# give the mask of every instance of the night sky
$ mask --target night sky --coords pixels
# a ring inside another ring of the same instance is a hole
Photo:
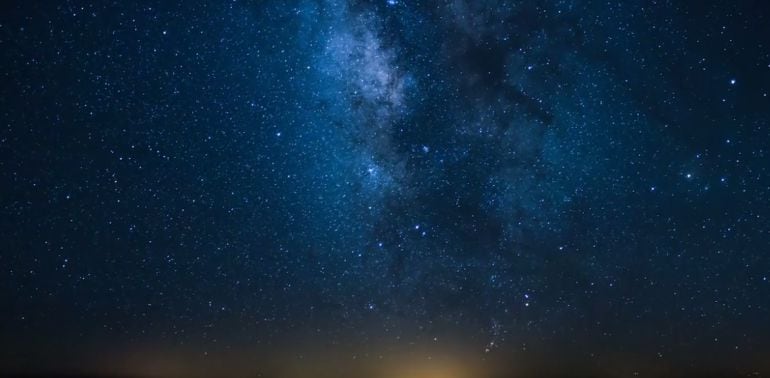
[[[6,1],[0,11],[0,373],[177,376],[464,378],[554,375],[645,376],[770,374],[770,5],[763,1],[403,0],[230,1]]]

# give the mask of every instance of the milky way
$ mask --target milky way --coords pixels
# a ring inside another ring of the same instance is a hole
[[[0,276],[2,299],[0,373],[76,373],[161,375],[366,376],[465,377],[580,373],[600,376],[768,373],[770,299],[770,181],[769,176],[770,64],[768,7],[754,1],[687,3],[670,2],[517,1],[298,0],[272,1],[8,4],[0,14],[2,78],[0,89]]]

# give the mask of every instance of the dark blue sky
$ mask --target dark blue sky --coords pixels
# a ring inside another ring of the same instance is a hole
[[[770,372],[770,201],[770,7],[760,1],[700,2],[305,0],[301,1],[141,2],[9,2],[0,6],[0,294],[0,372],[109,374],[319,376],[326,374],[396,374],[394,366],[416,366],[442,355],[443,377],[578,372],[603,376]]]

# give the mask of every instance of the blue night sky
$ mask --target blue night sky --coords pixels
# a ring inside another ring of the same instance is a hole
[[[443,378],[531,376],[724,376],[770,374],[770,18],[770,6],[761,1],[675,1],[504,0],[69,1],[9,1],[0,6],[0,354],[0,373],[30,376],[65,375]]]

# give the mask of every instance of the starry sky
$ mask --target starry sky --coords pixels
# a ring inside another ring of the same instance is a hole
[[[770,7],[763,1],[416,0],[104,1],[8,1],[0,5],[0,360],[0,373],[192,376],[471,378],[521,375],[660,376],[703,374],[770,375]]]

